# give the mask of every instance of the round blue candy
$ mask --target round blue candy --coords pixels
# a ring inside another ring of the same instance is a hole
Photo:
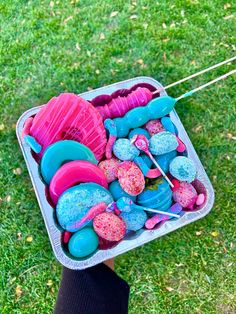
[[[143,135],[148,139],[150,139],[150,135],[148,131],[144,129],[140,128],[135,128],[137,129],[134,129],[129,133],[128,138],[131,139],[132,139],[134,135],[139,135],[139,134]]]
[[[116,180],[112,182],[109,186],[109,190],[113,197],[116,202],[119,198],[124,197],[128,197],[133,201],[135,202],[136,198],[136,196],[132,196],[125,192],[121,187],[118,180]]]
[[[56,212],[59,223],[63,229],[73,232],[77,230],[72,226],[75,222],[80,220],[87,212],[90,208],[99,203],[103,202],[109,205],[113,200],[112,196],[108,190],[99,185],[95,183],[84,183],[72,187],[66,190],[60,197],[57,204],[56,208]]]
[[[122,212],[120,216],[122,218],[126,225],[127,230],[134,231],[136,231],[142,228],[144,225],[147,219],[147,215],[145,211],[138,209],[133,209],[129,212]]]
[[[171,161],[169,168],[171,175],[181,181],[186,181],[190,183],[191,182],[195,179],[197,170],[196,171],[196,167],[194,163],[190,158],[183,156],[178,156]]]
[[[156,134],[153,136],[151,138],[149,142],[149,148],[152,154],[156,155],[160,155],[165,154],[172,151],[176,149],[178,145],[178,142],[175,135],[169,132],[164,131]]]
[[[116,157],[121,160],[124,161],[132,160],[139,155],[140,152],[139,151],[130,141],[130,140],[123,138],[119,138],[115,143],[113,147],[113,152]]]
[[[83,258],[91,254],[97,249],[99,242],[97,234],[96,234],[92,228],[87,227],[80,230],[73,234],[69,241],[68,246],[69,251],[72,256],[79,258]]]

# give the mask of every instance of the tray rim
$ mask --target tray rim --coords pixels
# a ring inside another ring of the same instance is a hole
[[[93,255],[86,259],[82,260],[77,260],[70,257],[63,251],[61,244],[61,231],[56,225],[53,218],[54,211],[47,201],[45,195],[45,187],[38,173],[38,165],[33,158],[30,152],[30,148],[21,137],[21,132],[25,121],[29,117],[37,113],[44,105],[40,105],[29,109],[22,114],[18,120],[16,126],[16,133],[21,150],[25,160],[26,164],[45,224],[54,254],[58,261],[67,268],[74,269],[84,269],[95,265],[113,257],[117,256],[178,229],[183,227],[188,224],[200,219],[207,215],[213,207],[215,195],[213,187],[199,158],[187,133],[178,115],[174,109],[169,115],[175,124],[179,132],[179,136],[184,142],[188,150],[188,154],[194,161],[197,165],[198,171],[198,179],[203,182],[207,192],[207,201],[203,207],[198,211],[185,213],[182,217],[177,220],[166,221],[159,229],[153,230],[145,230],[137,234],[135,238],[121,241],[116,247],[106,250],[98,250]],[[112,84],[79,94],[79,96],[89,100],[101,94],[109,94],[118,89],[123,88],[128,88],[138,83],[149,83],[157,87],[162,87],[161,83],[153,78],[145,76],[141,76],[118,82]],[[164,90],[160,95],[168,95]]]

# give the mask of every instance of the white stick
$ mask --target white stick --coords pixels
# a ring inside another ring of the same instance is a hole
[[[179,218],[180,216],[180,215],[172,213],[162,211],[154,209],[143,207],[141,205],[141,208],[145,211],[153,212],[154,213],[166,215],[172,217]]]
[[[152,94],[154,95],[158,93],[163,90],[167,90],[167,89],[177,85],[188,80],[196,77],[207,72],[223,65],[231,62],[235,60],[236,60],[236,56],[235,56],[231,58],[223,61],[219,63],[207,68],[200,71],[196,73],[184,78],[180,80],[170,84],[164,87],[158,89]]]

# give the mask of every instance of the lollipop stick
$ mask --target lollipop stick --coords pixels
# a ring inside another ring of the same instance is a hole
[[[236,56],[230,58],[212,66],[202,70],[189,76],[184,78],[180,80],[170,84],[164,87],[159,88],[152,94],[155,95],[162,91],[182,83],[190,79],[194,78],[198,76],[214,69],[223,65],[231,62],[235,60],[236,60]]]
[[[139,208],[145,211],[152,212],[154,213],[166,215],[172,217],[178,218],[181,216],[177,214],[176,214],[163,211],[162,211],[155,209],[148,208],[141,206],[136,205],[132,205],[132,207]]]

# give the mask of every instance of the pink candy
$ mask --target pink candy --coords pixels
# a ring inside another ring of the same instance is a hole
[[[199,206],[203,205],[205,201],[205,196],[202,192],[201,194],[199,194],[196,201],[196,205]]]
[[[145,186],[145,180],[143,175],[141,171],[137,165],[133,162],[130,161],[126,161],[121,163],[118,169],[118,179],[121,186],[124,191],[130,195],[135,196],[139,194],[144,190]]]
[[[108,183],[110,183],[116,179],[118,175],[118,168],[120,163],[121,163],[118,159],[114,158],[112,158],[108,160],[101,161],[98,166],[103,172],[106,178]]]
[[[150,120],[150,121],[146,123],[145,127],[151,136],[152,136],[160,132],[165,131],[165,130],[160,120],[158,119],[154,120]]]
[[[198,197],[197,192],[193,186],[190,183],[186,182],[180,182],[180,184],[178,188],[173,191],[173,197],[174,201],[178,203],[184,208],[193,209],[193,207],[195,204]]]

